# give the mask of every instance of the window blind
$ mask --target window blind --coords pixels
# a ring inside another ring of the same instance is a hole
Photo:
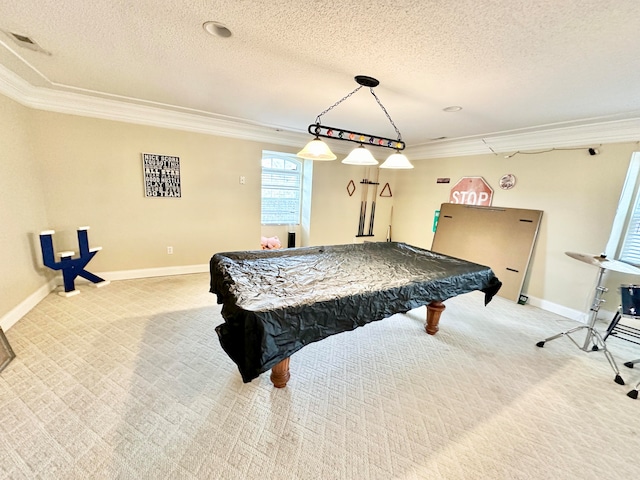
[[[300,219],[302,163],[293,158],[271,157],[264,157],[262,164],[261,217],[262,224],[298,224]]]
[[[620,260],[624,262],[636,265],[640,265],[640,195],[636,195],[635,201],[624,240],[620,255]]]

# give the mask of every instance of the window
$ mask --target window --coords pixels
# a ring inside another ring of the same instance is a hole
[[[632,157],[618,205],[616,214],[606,251],[608,258],[618,259],[624,262],[640,266],[640,153],[634,153]]]
[[[261,217],[261,223],[269,225],[288,224],[299,224],[301,207],[302,163],[293,154],[289,154],[267,151],[263,151],[262,164]]]
[[[636,197],[628,227],[625,235],[620,254],[620,260],[636,265],[640,265],[640,195]]]

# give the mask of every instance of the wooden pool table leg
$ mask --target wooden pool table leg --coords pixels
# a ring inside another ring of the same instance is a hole
[[[270,378],[273,384],[277,388],[281,388],[285,387],[290,377],[289,367],[290,357],[288,357],[272,367],[271,374]]]
[[[438,326],[441,314],[446,308],[442,302],[438,301],[433,301],[427,305],[427,315],[425,329],[427,333],[431,335],[435,335],[439,329]]]

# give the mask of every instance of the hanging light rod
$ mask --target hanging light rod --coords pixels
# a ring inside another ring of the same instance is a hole
[[[405,144],[402,140],[401,135],[398,129],[385,108],[373,90],[380,82],[375,78],[364,75],[358,75],[353,78],[359,85],[357,88],[325,110],[316,117],[316,123],[308,126],[308,132],[317,137],[333,138],[363,144],[368,142],[371,146],[378,146],[400,150],[405,149]],[[387,117],[397,134],[397,139],[382,137],[369,134],[320,125],[321,117],[360,90],[363,87],[368,87],[371,93]]]
[[[350,131],[340,128],[326,126],[317,124],[310,124],[307,132],[317,137],[322,137],[348,141],[363,144],[367,143],[373,146],[377,146],[389,148],[396,150],[401,150],[405,149],[405,143],[401,140],[375,136],[359,132]]]
[[[353,150],[341,163],[353,165],[376,165],[379,163],[368,150],[364,148],[364,144],[379,147],[390,148],[396,151],[379,168],[414,168],[406,157],[399,152],[405,148],[401,134],[385,108],[375,93],[373,88],[379,85],[379,81],[372,77],[359,75],[354,77],[359,86],[318,115],[314,124],[308,125],[308,132],[315,137],[297,155],[302,158],[314,160],[333,160],[337,158],[326,143],[319,139],[321,137],[358,143],[359,147]],[[321,124],[321,117],[353,95],[363,87],[367,87],[395,130],[397,135],[396,139],[389,138],[333,127],[326,126]]]

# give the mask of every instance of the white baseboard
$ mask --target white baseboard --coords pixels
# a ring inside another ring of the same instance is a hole
[[[164,267],[144,269],[95,273],[99,276],[109,281],[156,277],[198,273],[205,273],[209,271],[209,264],[202,264],[200,265],[195,265],[172,267]],[[5,315],[0,318],[0,327],[3,331],[7,331],[51,292],[61,285],[63,285],[62,276],[59,275],[41,287]],[[81,277],[77,277],[76,282],[81,283],[91,283]]]
[[[25,315],[41,301],[52,291],[56,288],[57,281],[54,279],[41,287],[10,311],[0,318],[0,326],[3,331],[7,331],[21,319]]]
[[[198,273],[205,273],[209,272],[209,264],[200,264],[198,265],[193,265],[169,267],[165,267],[142,269],[134,270],[116,271],[97,273],[95,274],[102,278],[113,281],[122,280],[144,278],[189,274]],[[78,278],[78,280],[83,280],[85,279]]]
[[[579,322],[586,324],[590,321],[590,313],[576,310],[541,299],[534,297],[529,297],[529,304],[542,309]],[[611,311],[600,307],[597,316],[598,321],[602,321],[608,325],[613,319],[617,311]]]
[[[529,296],[528,303],[531,305],[567,318],[583,323],[588,323],[588,315],[587,313],[576,310],[539,298]]]

